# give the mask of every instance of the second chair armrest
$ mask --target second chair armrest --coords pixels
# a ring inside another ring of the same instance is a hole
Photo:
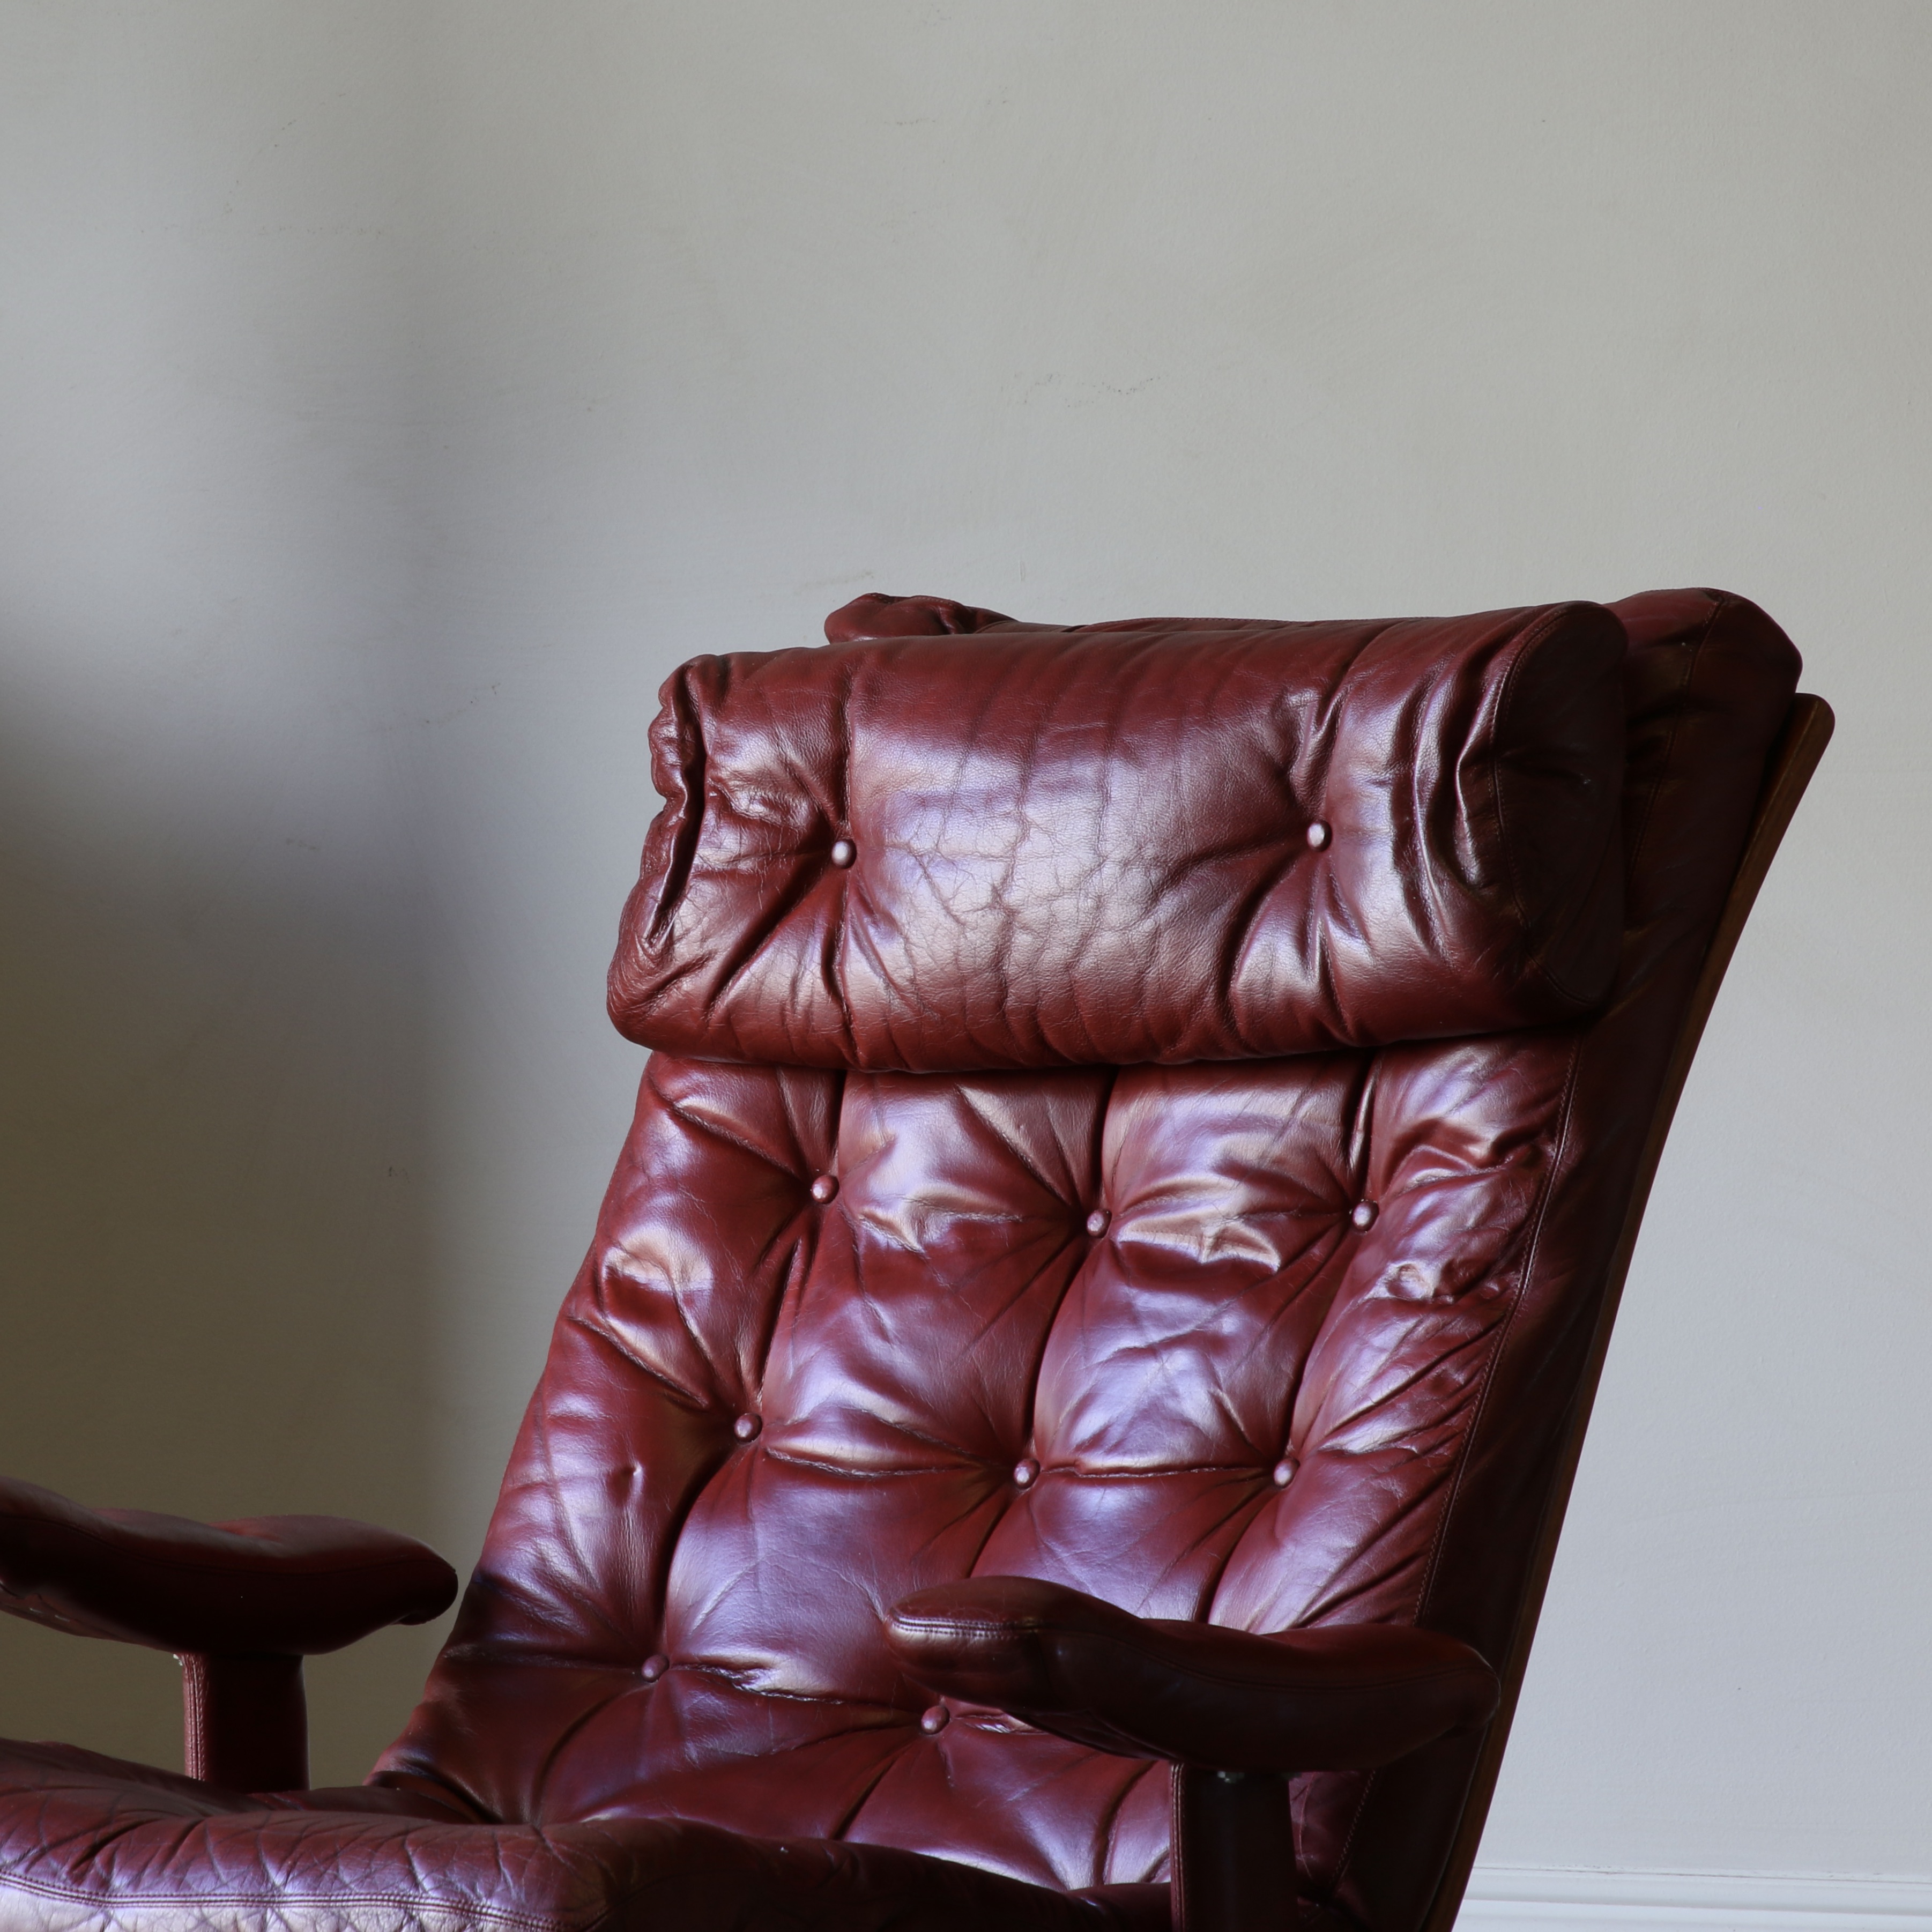
[[[34,1485],[0,1478],[0,1609],[80,1634],[199,1654],[302,1656],[333,1652],[390,1624],[428,1622],[453,1600],[458,1580],[452,1568],[426,1545],[397,1533],[340,1518],[301,1516],[273,1516],[211,1525],[139,1510],[89,1510]]]
[[[1495,1711],[1499,1690],[1495,1674],[1475,1651],[1448,1636],[1408,1626],[1336,1625],[1262,1636],[1198,1623],[1141,1618],[1082,1592],[1035,1580],[991,1576],[928,1588],[899,1601],[886,1618],[887,1641],[904,1670],[928,1690],[999,1709],[1042,1730],[1111,1752],[1232,1772],[1288,1772],[1374,1768],[1442,1736],[1484,1721]]]

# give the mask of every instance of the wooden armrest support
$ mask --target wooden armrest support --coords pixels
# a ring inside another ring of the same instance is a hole
[[[1489,1718],[1497,1705],[1498,1679],[1474,1650],[1440,1634],[1402,1626],[1335,1626],[1263,1636],[1196,1623],[1140,1618],[1083,1593],[1035,1580],[990,1576],[929,1588],[902,1600],[886,1618],[886,1640],[907,1673],[928,1690],[1005,1712],[1040,1728],[1112,1753],[1168,1760],[1173,1784],[1172,1895],[1175,1932],[1276,1932],[1293,1923],[1296,1867],[1288,1780],[1294,1772],[1373,1768]]]
[[[307,1784],[306,1724],[301,1658],[340,1648],[391,1623],[422,1623],[441,1613],[454,1598],[458,1579],[448,1564],[415,1539],[345,1519],[278,1516],[210,1526],[144,1511],[88,1509],[35,1486],[0,1478],[0,1609],[74,1634],[172,1651],[183,1666],[186,1768],[190,1774],[238,1790],[297,1790]]]

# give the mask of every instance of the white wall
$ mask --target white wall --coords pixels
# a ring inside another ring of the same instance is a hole
[[[1640,1253],[1485,1858],[1500,1864],[1932,1874],[1932,1410],[1922,1176],[1932,1025],[1918,982],[1932,922],[1924,618],[1932,479],[1927,354],[1932,10],[1918,4],[1366,5],[1281,0],[0,0],[0,887],[6,892],[0,1466],[86,1498],[207,1514],[329,1508],[423,1532],[466,1562],[620,1133],[638,1060],[602,1018],[601,973],[652,801],[643,738],[661,676],[691,650],[794,643],[859,590],[928,590],[1053,620],[1172,611],[1303,615],[1453,610],[1696,580],[1756,597],[1796,637],[1841,728],[1744,946],[1682,1114]],[[0,1729],[171,1757],[169,1666],[10,1624],[0,1636]],[[428,1651],[396,1632],[316,1668],[319,1776],[353,1778],[400,1722]]]

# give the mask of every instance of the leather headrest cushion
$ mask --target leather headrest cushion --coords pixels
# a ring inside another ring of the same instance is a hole
[[[652,736],[655,782],[668,802],[652,828],[610,976],[612,1017],[638,1043],[691,1055],[769,1063],[928,1071],[1249,1058],[1509,1028],[1577,1016],[1607,991],[1621,934],[1622,626],[1599,605],[1572,604],[1445,620],[1291,624],[1164,620],[1064,629],[1029,626],[940,600],[866,598],[828,620],[829,647],[695,658],[670,676]]]

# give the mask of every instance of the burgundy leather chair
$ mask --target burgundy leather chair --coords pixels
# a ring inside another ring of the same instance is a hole
[[[862,598],[828,621],[832,648],[696,658],[670,678],[651,743],[662,794],[610,980],[616,1024],[654,1053],[586,1263],[565,1303],[481,1562],[419,1708],[362,1787],[306,1790],[299,1659],[445,1608],[455,1578],[420,1544],[330,1518],[220,1525],[82,1508],[20,1484],[0,1494],[4,1606],[75,1631],[176,1650],[185,1664],[188,1776],[51,1744],[0,1744],[0,1928],[676,1932],[1142,1928],[1448,1932],[1475,1852],[1623,1274],[1676,1093],[1750,903],[1831,728],[1787,640],[1748,602],[1697,590],[1432,622],[1028,626],[936,599]]]

